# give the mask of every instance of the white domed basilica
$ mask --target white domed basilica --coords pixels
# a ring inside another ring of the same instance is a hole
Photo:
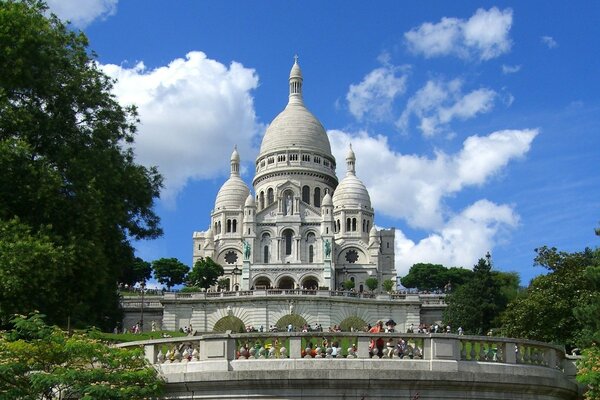
[[[253,182],[254,195],[240,176],[240,156],[235,149],[230,158],[231,170],[230,177],[219,190],[211,216],[210,228],[206,231],[193,233],[194,250],[193,257],[194,264],[200,257],[210,257],[225,268],[225,277],[230,277],[230,290],[247,290],[255,288],[306,289],[339,289],[344,280],[353,280],[357,291],[366,290],[365,279],[375,276],[381,284],[387,278],[395,281],[393,229],[377,231],[374,225],[375,215],[367,189],[356,175],[354,153],[350,146],[346,157],[347,173],[340,182],[335,172],[336,164],[326,132],[320,122],[304,105],[302,94],[303,76],[296,59],[289,76],[289,100],[287,106],[271,123],[265,133],[255,165],[256,173]]]

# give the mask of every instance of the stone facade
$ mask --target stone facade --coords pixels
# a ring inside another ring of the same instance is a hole
[[[380,284],[388,278],[395,282],[394,251],[394,229],[377,231],[374,225],[375,212],[372,207],[368,191],[356,175],[355,166],[356,157],[350,146],[346,159],[347,174],[340,182],[335,172],[336,164],[325,129],[314,115],[305,107],[302,96],[303,77],[297,59],[291,70],[289,80],[289,101],[284,110],[274,119],[265,133],[255,165],[256,169],[253,181],[254,196],[240,176],[240,156],[235,149],[230,159],[231,175],[218,192],[211,215],[210,229],[193,234],[193,263],[202,257],[210,257],[224,267],[232,291],[271,288],[291,289],[300,288],[338,290],[344,280],[353,280],[357,291],[366,290],[365,280],[371,277],[377,278]]]

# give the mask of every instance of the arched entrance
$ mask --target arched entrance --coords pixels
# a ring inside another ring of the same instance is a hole
[[[288,330],[289,325],[292,325],[292,331],[300,331],[303,326],[307,325],[307,321],[301,316],[297,314],[289,314],[283,316],[277,321],[276,326],[278,330],[284,332]]]
[[[317,278],[312,276],[310,276],[303,279],[301,286],[303,289],[312,290],[317,290],[319,286],[319,282]]]
[[[262,276],[264,277],[259,277],[254,280],[254,283],[253,288],[256,289],[267,289],[273,287],[269,278]]]
[[[236,333],[241,333],[245,331],[245,325],[243,321],[237,317],[230,315],[222,318],[217,321],[214,326],[213,329],[214,332],[225,332],[229,330]]]
[[[287,277],[282,277],[279,281],[277,287],[280,289],[293,289],[295,288],[295,284],[293,278],[289,277],[285,276]]]

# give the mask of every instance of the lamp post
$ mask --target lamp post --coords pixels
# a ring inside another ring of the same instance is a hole
[[[146,285],[145,280],[140,284],[142,292],[141,293],[141,310],[140,327],[140,331],[143,332],[144,322],[144,303],[145,289]]]

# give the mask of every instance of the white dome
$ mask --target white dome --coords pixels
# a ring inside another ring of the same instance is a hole
[[[333,206],[332,199],[331,195],[327,192],[323,198],[322,203],[322,207],[325,206]]]
[[[345,207],[358,208],[359,206],[362,208],[366,207],[371,208],[371,203],[369,194],[364,184],[353,174],[348,174],[340,183],[334,193],[332,199],[335,207]]]
[[[247,207],[255,207],[255,200],[251,193],[247,196],[244,206]]]
[[[233,175],[226,181],[220,189],[216,197],[215,206],[215,210],[224,209],[241,209],[245,203],[246,199],[251,192],[245,182],[237,175]]]

